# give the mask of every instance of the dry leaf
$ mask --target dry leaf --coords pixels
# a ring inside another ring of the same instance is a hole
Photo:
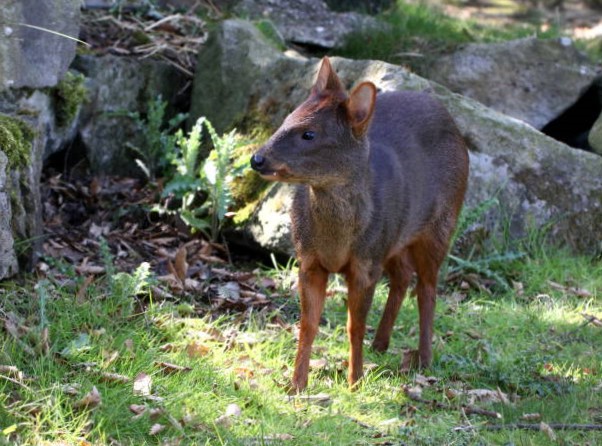
[[[163,409],[159,408],[153,408],[149,410],[149,416],[151,420],[155,420],[160,416],[163,414]]]
[[[476,402],[487,403],[500,403],[509,404],[508,396],[499,389],[494,390],[486,389],[475,389],[469,390],[465,393],[468,397],[469,404],[472,404]]]
[[[404,350],[400,370],[402,373],[406,373],[410,371],[418,368],[419,364],[419,354],[418,350]]]
[[[182,366],[175,364],[167,362],[155,362],[155,364],[159,366],[164,372],[168,373],[172,373],[187,372],[192,370],[191,368],[186,366]]]
[[[556,439],[556,435],[554,431],[549,425],[542,421],[539,426],[540,427],[540,431],[546,434],[551,441],[555,441]]]
[[[151,376],[150,376],[145,373],[139,373],[134,380],[133,391],[134,395],[147,396],[151,394],[152,380]]]
[[[97,407],[101,404],[101,396],[96,387],[94,386],[91,391],[82,398],[82,399],[75,403],[74,408],[82,408],[93,409]]]
[[[541,418],[541,414],[537,413],[527,413],[525,414],[524,414],[520,417],[522,420],[529,421],[539,421]]]
[[[157,424],[152,425],[149,432],[149,435],[156,435],[163,431],[166,427],[166,426],[161,424],[155,423]]]
[[[309,366],[311,370],[318,370],[326,368],[328,362],[327,362],[326,358],[321,358],[319,359],[310,359]]]
[[[133,413],[138,416],[142,414],[146,411],[146,406],[144,405],[133,404],[129,406],[129,410]]]
[[[176,276],[181,282],[184,282],[187,276],[188,271],[187,254],[187,250],[185,244],[178,249],[175,257],[175,261],[174,268]]]
[[[172,352],[176,350],[176,345],[172,343],[167,343],[162,345],[157,349],[162,352]]]
[[[210,347],[197,342],[192,342],[186,346],[186,352],[189,358],[195,358],[202,357],[206,355],[211,351]]]
[[[131,381],[130,377],[123,375],[115,373],[105,372],[101,372],[101,379],[102,381],[111,382],[124,383],[128,383]]]
[[[422,395],[422,387],[418,386],[414,386],[410,387],[406,387],[404,390],[406,394],[410,399],[417,400],[421,399]]]
[[[237,417],[241,415],[242,411],[240,407],[236,404],[232,403],[227,406],[225,413],[226,416],[233,417]]]

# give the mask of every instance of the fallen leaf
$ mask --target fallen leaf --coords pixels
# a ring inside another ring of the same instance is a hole
[[[400,370],[403,373],[408,373],[409,371],[417,369],[419,365],[419,354],[418,350],[404,350]]]
[[[225,413],[226,416],[235,417],[237,417],[241,415],[242,411],[240,407],[236,404],[232,403],[227,406]]]
[[[144,413],[145,412],[147,408],[145,405],[132,404],[128,407],[130,411],[136,415],[140,415]]]
[[[469,404],[472,404],[476,402],[487,403],[499,403],[510,404],[507,395],[498,389],[494,390],[486,389],[473,389],[465,392],[468,397]]]
[[[165,425],[159,424],[158,423],[152,425],[149,432],[149,435],[156,435],[163,431],[166,427]]]
[[[311,370],[320,370],[326,368],[328,362],[327,362],[326,358],[321,358],[319,359],[310,359],[309,366]]]
[[[151,376],[150,376],[145,373],[139,373],[134,380],[133,387],[133,391],[134,395],[147,396],[151,394],[152,380]]]
[[[546,435],[551,441],[555,441],[556,439],[556,435],[554,431],[549,425],[542,421],[539,426],[540,427],[540,431],[546,434]]]
[[[82,408],[93,409],[97,407],[101,404],[101,396],[96,387],[94,386],[91,391],[82,398],[82,399],[75,403],[74,408]]]
[[[175,257],[175,261],[174,268],[176,277],[182,282],[184,282],[187,276],[188,271],[187,254],[187,250],[185,244],[178,249]]]
[[[160,416],[162,415],[164,411],[160,408],[153,408],[149,410],[149,416],[151,420],[155,420]]]
[[[155,362],[155,364],[159,366],[163,371],[167,373],[171,373],[188,372],[192,370],[191,368],[186,366],[182,366],[175,364],[167,362]]]
[[[186,352],[189,358],[196,358],[205,356],[211,351],[210,347],[200,343],[196,342],[192,342],[186,346]]]
[[[421,399],[422,395],[422,387],[418,386],[414,386],[410,387],[406,387],[404,390],[407,396],[411,399],[416,400]]]
[[[520,416],[521,420],[530,421],[539,421],[541,418],[541,414],[537,413],[527,413]]]
[[[103,381],[110,382],[125,383],[129,383],[131,380],[131,378],[127,376],[115,373],[105,372],[101,372],[101,380]]]

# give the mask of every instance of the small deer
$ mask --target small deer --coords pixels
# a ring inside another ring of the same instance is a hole
[[[372,344],[375,351],[384,352],[388,348],[394,323],[414,272],[417,276],[416,290],[419,312],[419,350],[412,352],[414,366],[428,367],[432,360],[432,337],[438,272],[447,252],[464,199],[468,173],[468,154],[466,145],[449,113],[430,93],[404,91],[379,93],[372,82],[362,82],[348,94],[325,56],[308,98],[285,119],[281,127],[251,158],[251,165],[264,179],[297,184],[291,211],[293,240],[300,264],[299,283],[301,314],[298,348],[290,391],[298,392],[306,388],[311,350],[324,306],[327,283],[330,272],[344,275],[348,288],[347,310],[348,314],[347,328],[350,344],[348,382],[353,387],[362,376],[362,345],[366,330],[366,320],[377,282],[384,272],[388,276],[390,289],[382,318]]]

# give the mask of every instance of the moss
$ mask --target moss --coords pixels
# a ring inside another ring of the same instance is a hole
[[[255,21],[255,26],[270,43],[276,47],[279,51],[286,51],[287,47],[284,39],[274,24],[269,20],[261,20],[256,22]]]
[[[21,168],[29,164],[32,144],[34,136],[34,132],[29,125],[18,119],[5,115],[0,114],[0,148],[6,155],[8,159],[8,168],[13,169]]]
[[[62,80],[58,83],[53,92],[55,101],[57,126],[62,127],[68,125],[75,117],[79,107],[87,98],[87,90],[84,85],[85,77],[81,74],[68,71]]]

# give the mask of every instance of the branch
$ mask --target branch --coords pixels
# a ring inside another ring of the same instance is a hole
[[[495,424],[475,426],[471,425],[463,426],[459,426],[453,429],[455,431],[468,431],[480,429],[489,430],[521,429],[526,430],[541,430],[541,424],[511,423],[509,424]],[[553,423],[549,423],[546,425],[555,430],[602,430],[602,424],[573,424]]]
[[[449,410],[459,410],[467,415],[474,414],[481,415],[497,419],[501,418],[501,414],[497,412],[484,409],[480,408],[470,405],[462,405],[459,407],[454,406],[433,400],[427,400],[420,397],[416,395],[411,392],[406,391],[406,395],[412,400],[421,403],[429,405],[434,409]]]

